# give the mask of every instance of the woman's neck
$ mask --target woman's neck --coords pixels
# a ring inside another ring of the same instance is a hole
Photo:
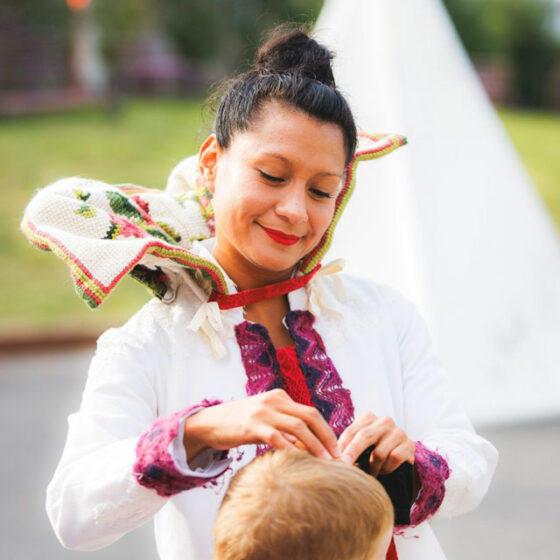
[[[256,266],[241,257],[231,258],[226,254],[221,252],[216,245],[213,252],[213,256],[236,286],[238,291],[263,287],[289,279],[292,275],[293,269],[289,269],[281,271],[269,270]]]
[[[263,325],[267,330],[270,338],[275,348],[281,348],[295,344],[283,322],[283,319],[290,310],[287,296],[286,295],[254,303],[245,307],[245,318],[250,321]]]
[[[247,320],[260,324],[266,327],[273,343],[276,348],[292,345],[293,341],[288,331],[283,324],[283,319],[290,309],[287,294],[255,302],[245,306],[244,315]],[[229,259],[227,254],[222,254],[215,246],[213,256],[235,284],[239,292],[240,291],[263,287],[286,280],[291,277],[292,270],[280,271],[272,271],[256,267],[244,260],[241,263],[239,258]]]

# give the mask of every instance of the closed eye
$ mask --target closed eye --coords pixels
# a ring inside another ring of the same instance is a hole
[[[333,196],[334,195],[329,192],[320,190],[320,189],[313,188],[309,190],[312,194],[320,198],[332,198]]]
[[[282,182],[285,180],[283,178],[279,177],[272,176],[266,173],[261,170],[259,170],[260,175],[266,180],[271,182],[278,183]]]

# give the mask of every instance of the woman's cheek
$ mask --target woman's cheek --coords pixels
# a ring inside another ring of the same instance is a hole
[[[333,202],[325,206],[324,210],[321,214],[321,222],[319,228],[321,231],[321,237],[328,228],[334,216],[335,206],[334,200]]]

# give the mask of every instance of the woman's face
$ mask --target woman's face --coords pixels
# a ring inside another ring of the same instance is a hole
[[[212,135],[202,147],[200,153],[200,171],[213,195],[217,240],[213,255],[235,281],[240,274],[264,278],[269,275],[280,279],[289,275],[298,261],[316,246],[332,220],[337,196],[345,166],[344,134],[338,125],[319,121],[296,109],[276,101],[265,103],[248,131],[235,133],[228,149],[221,149]]]

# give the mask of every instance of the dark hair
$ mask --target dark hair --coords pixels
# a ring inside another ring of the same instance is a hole
[[[326,48],[319,44],[301,29],[287,30],[283,27],[276,30],[265,44],[259,49],[255,65],[249,70],[239,75],[228,82],[216,112],[213,129],[220,147],[228,148],[235,132],[248,130],[263,103],[269,100],[277,100],[293,106],[320,121],[337,124],[342,129],[346,154],[346,164],[352,159],[356,145],[356,128],[352,114],[347,102],[336,87],[331,67],[332,53]]]

